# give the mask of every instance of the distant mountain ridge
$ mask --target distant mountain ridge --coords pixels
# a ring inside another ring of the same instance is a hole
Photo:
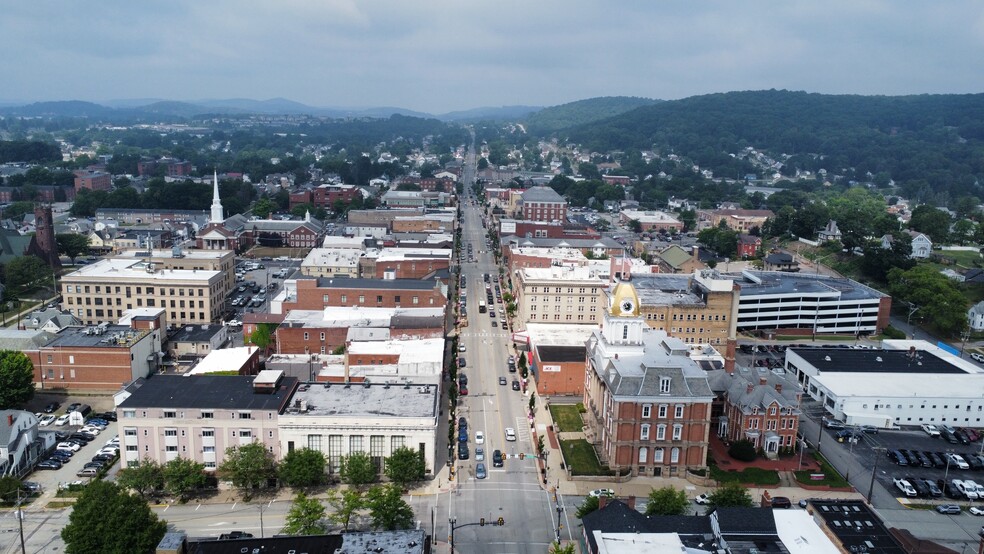
[[[656,104],[661,101],[647,98],[620,96],[611,96],[586,99],[546,108],[539,111],[530,116],[527,121],[530,131],[534,133],[546,133],[602,120],[625,113],[640,107]]]

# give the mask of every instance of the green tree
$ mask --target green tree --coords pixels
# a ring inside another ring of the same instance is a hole
[[[165,488],[169,494],[176,496],[183,502],[190,493],[204,486],[206,481],[205,465],[180,456],[165,463],[161,468]]]
[[[378,477],[378,472],[369,455],[364,452],[355,452],[341,458],[340,469],[340,474],[342,481],[352,486],[361,487],[372,483],[376,481]]]
[[[637,219],[633,219],[628,222],[628,226],[629,230],[635,233],[642,233],[642,227],[641,222]]]
[[[0,498],[3,502],[12,503],[17,501],[19,497],[24,496],[24,494],[20,492],[21,484],[20,480],[11,476],[0,477]]]
[[[925,234],[929,236],[934,243],[941,244],[946,242],[950,232],[951,218],[948,213],[929,205],[921,205],[913,209],[911,218],[909,223],[912,229]]]
[[[757,453],[754,445],[751,440],[746,439],[742,439],[733,443],[727,453],[733,458],[740,461],[751,462],[757,458]]]
[[[59,253],[68,256],[74,266],[77,257],[88,253],[89,249],[89,241],[87,236],[81,234],[69,233],[61,233],[56,235],[56,239]]]
[[[324,484],[326,480],[326,459],[321,451],[305,448],[288,452],[279,465],[279,472],[280,480],[285,484],[294,488],[316,486]]]
[[[258,323],[254,330],[249,336],[249,341],[264,351],[267,351],[273,342],[276,325],[268,323]]]
[[[41,259],[32,255],[23,255],[13,259],[5,266],[6,282],[7,286],[24,291],[31,290],[40,286],[52,285],[53,270]]]
[[[362,494],[358,489],[352,488],[340,492],[335,490],[330,490],[325,501],[333,508],[333,512],[328,516],[329,520],[338,525],[342,526],[344,532],[348,531],[349,526],[354,515],[358,513],[364,506],[364,499]]]
[[[309,498],[303,493],[299,493],[294,499],[285,519],[285,524],[280,533],[288,535],[316,535],[326,533],[327,529],[325,522],[326,511],[324,505],[315,498]]]
[[[265,219],[269,218],[271,213],[277,209],[277,205],[271,200],[267,198],[259,198],[254,204],[252,208],[252,214],[259,218]]]
[[[749,507],[753,506],[753,501],[747,489],[739,483],[734,482],[730,482],[723,485],[709,495],[709,505],[716,507]]]
[[[414,523],[414,514],[411,506],[401,498],[401,489],[394,485],[380,485],[370,489],[366,495],[366,505],[369,509],[373,529],[395,530],[412,528]]]
[[[410,484],[422,480],[424,476],[426,468],[425,462],[421,452],[405,446],[394,450],[390,457],[385,458],[385,475],[394,483],[405,489]]]
[[[246,498],[250,498],[252,490],[261,487],[268,480],[276,476],[276,463],[271,452],[266,449],[262,443],[254,442],[246,445],[228,447],[225,452],[225,460],[218,468],[220,475],[224,478],[229,480],[243,493]]]
[[[0,409],[8,409],[19,408],[33,397],[35,391],[34,382],[34,370],[32,362],[23,352],[11,350],[0,350]]]
[[[158,519],[144,500],[130,495],[111,482],[96,480],[87,485],[77,499],[69,516],[69,523],[61,530],[61,537],[66,543],[65,551],[69,554],[126,554],[152,552],[168,530],[166,523]]]
[[[117,484],[124,489],[129,489],[135,491],[142,499],[149,493],[164,487],[164,478],[162,468],[155,460],[149,458],[145,458],[135,466],[131,466],[121,469],[117,474]]]
[[[577,518],[582,519],[586,515],[599,509],[599,498],[594,496],[587,496],[578,508],[575,514]]]
[[[888,292],[894,297],[920,308],[917,314],[917,319],[930,321],[941,332],[952,336],[963,331],[967,326],[967,311],[969,302],[954,282],[929,265],[917,265],[910,269],[892,268],[888,273]]]
[[[683,490],[678,490],[670,486],[657,489],[652,489],[649,495],[649,499],[646,509],[646,515],[683,515],[690,506],[690,502]]]

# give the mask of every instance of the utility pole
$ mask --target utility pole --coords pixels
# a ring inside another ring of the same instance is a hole
[[[19,535],[22,553],[22,554],[26,554],[26,549],[24,536],[23,523],[23,511],[21,508],[21,489],[22,488],[18,487],[17,492],[17,501],[16,505],[17,511],[17,516],[19,527]]]
[[[873,489],[876,476],[878,463],[882,453],[884,453],[887,449],[883,447],[872,447],[875,454],[871,477],[867,496],[867,500],[870,506],[872,503]]]

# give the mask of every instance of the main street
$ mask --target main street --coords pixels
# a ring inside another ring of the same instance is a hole
[[[499,384],[499,376],[505,377],[508,383],[520,378],[518,373],[509,373],[507,366],[511,340],[509,327],[491,327],[504,313],[503,303],[489,303],[489,310],[495,310],[495,318],[479,311],[479,301],[486,301],[484,274],[490,274],[492,291],[498,281],[499,270],[494,257],[486,245],[486,230],[483,226],[484,216],[472,189],[475,171],[474,147],[469,150],[463,177],[464,191],[462,205],[462,274],[466,278],[468,326],[460,329],[459,345],[465,345],[465,351],[457,353],[468,361],[463,371],[468,377],[469,394],[459,398],[458,415],[468,420],[470,457],[466,460],[455,460],[457,477],[450,492],[429,499],[415,498],[414,506],[419,518],[429,523],[429,508],[434,508],[437,523],[435,535],[443,542],[449,535],[448,519],[455,519],[458,525],[478,522],[482,517],[488,522],[504,517],[506,527],[470,526],[454,531],[455,549],[462,552],[489,553],[543,553],[554,538],[556,512],[551,494],[541,486],[534,456],[535,452],[527,416],[529,397],[524,393]],[[476,479],[475,447],[483,447],[487,479]],[[508,456],[502,468],[492,467],[492,452],[497,449]],[[518,439],[514,443],[505,439],[505,428],[514,428]],[[476,430],[485,433],[484,445],[475,445]],[[475,262],[468,263],[467,244],[472,246]],[[520,453],[526,454],[524,460],[518,458]]]

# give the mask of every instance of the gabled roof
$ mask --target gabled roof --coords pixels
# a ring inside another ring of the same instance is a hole
[[[523,202],[541,202],[564,203],[567,201],[551,187],[545,186],[534,186],[523,192],[521,196]]]
[[[692,253],[688,252],[678,245],[670,245],[658,253],[657,256],[664,262],[675,269],[680,269],[684,264],[693,259]]]
[[[597,546],[594,536],[595,530],[611,533],[628,533],[647,532],[649,523],[647,517],[618,500],[610,500],[605,507],[585,515],[582,519],[582,524],[591,547],[592,552],[597,551]]]

